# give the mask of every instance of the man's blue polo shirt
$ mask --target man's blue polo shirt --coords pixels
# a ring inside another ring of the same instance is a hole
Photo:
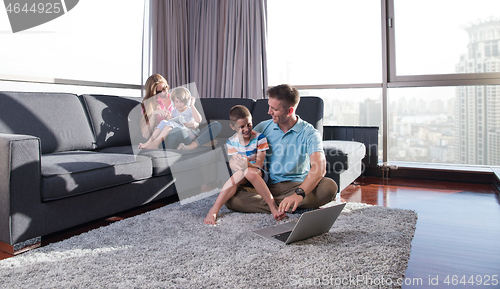
[[[268,141],[269,149],[266,154],[266,165],[270,172],[270,184],[287,181],[299,182],[303,182],[310,169],[310,155],[315,152],[323,152],[322,138],[319,132],[310,124],[304,121],[297,115],[298,119],[295,125],[285,134],[280,127],[271,120],[263,121],[256,126],[254,130],[265,135]]]

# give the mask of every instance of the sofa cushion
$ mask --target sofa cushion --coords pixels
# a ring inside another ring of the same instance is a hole
[[[123,154],[113,154],[85,151],[75,151],[73,152],[61,152],[43,155],[41,159],[42,187],[42,191],[41,195],[42,201],[49,201],[87,193],[101,189],[133,182],[151,177],[152,173],[152,166],[150,158],[143,156],[138,156]]]
[[[271,119],[271,117],[268,113],[269,110],[268,99],[260,99],[255,102],[254,109],[252,112],[253,119],[253,123],[254,127],[259,123],[263,121]]]
[[[364,157],[366,153],[365,145],[362,143],[351,141],[336,140],[334,141],[323,141],[323,147],[327,163],[327,171],[334,171],[340,173],[350,168],[355,164],[361,161]]]
[[[299,105],[296,113],[304,120],[311,124],[320,132],[321,136],[323,136],[323,124],[324,104],[322,98],[310,96],[300,97]]]
[[[217,137],[219,138],[226,139],[233,135],[234,131],[229,127],[229,112],[232,107],[236,105],[243,105],[247,107],[252,113],[255,101],[251,99],[231,98],[202,98],[200,100],[202,105],[206,120],[210,122],[214,121],[218,121],[222,125],[222,129]]]
[[[96,143],[97,149],[101,149],[109,147],[131,145],[129,122],[133,121],[129,117],[130,112],[135,108],[140,106],[140,99],[128,98],[103,95],[81,95],[82,99],[85,106],[88,111],[90,120],[96,139]],[[140,128],[138,125],[132,127]],[[135,122],[139,122],[139,120],[134,120]]]
[[[0,92],[0,133],[32,135],[41,139],[41,150],[43,154],[48,153],[77,150],[90,150],[94,148],[94,138],[84,109],[79,99],[76,95],[63,93],[19,92]]]
[[[180,201],[199,194],[202,186],[208,184],[217,186],[229,179],[229,174],[226,163],[227,159],[223,153],[221,148],[212,149],[208,147],[202,147],[188,151],[167,149],[168,150],[140,150],[129,147],[115,147],[104,149],[103,152],[135,153],[151,158],[153,166],[153,177],[158,178],[162,178],[173,179]],[[164,185],[169,186],[168,181]]]
[[[183,171],[189,172],[190,171],[216,162],[218,155],[209,147],[202,146],[202,147],[191,150],[175,150],[171,149],[161,150],[147,150],[133,149],[129,146],[123,146],[121,147],[117,147],[107,148],[99,151],[105,153],[134,154],[150,158],[152,163],[153,171],[153,176],[158,176],[171,174],[172,170],[171,166],[173,165],[176,172]]]

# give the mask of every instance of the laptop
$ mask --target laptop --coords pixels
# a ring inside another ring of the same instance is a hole
[[[253,231],[255,233],[267,239],[280,243],[288,244],[305,239],[328,232],[338,217],[345,206],[345,203],[342,204],[331,206],[310,211],[303,213],[298,220]]]

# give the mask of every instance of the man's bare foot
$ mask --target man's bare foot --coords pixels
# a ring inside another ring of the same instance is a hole
[[[204,223],[210,225],[214,225],[216,224],[216,220],[217,214],[216,214],[209,212],[204,220]]]

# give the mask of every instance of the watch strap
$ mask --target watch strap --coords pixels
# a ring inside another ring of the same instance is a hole
[[[296,194],[303,197],[303,199],[304,199],[306,195],[304,190],[301,188],[297,188],[295,191]]]

